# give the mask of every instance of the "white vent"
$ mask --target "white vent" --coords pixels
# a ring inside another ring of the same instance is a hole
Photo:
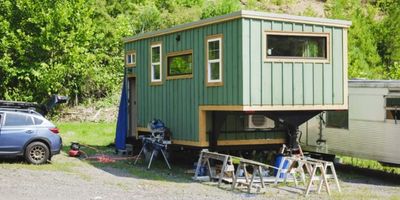
[[[275,127],[275,122],[272,120],[268,118],[263,115],[248,115],[245,119],[245,128],[248,129],[271,129]]]

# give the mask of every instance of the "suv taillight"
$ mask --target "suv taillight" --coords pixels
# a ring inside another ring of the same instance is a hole
[[[52,133],[57,134],[59,133],[59,129],[57,128],[49,128],[49,129]]]

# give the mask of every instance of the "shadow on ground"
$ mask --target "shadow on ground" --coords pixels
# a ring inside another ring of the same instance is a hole
[[[116,155],[115,149],[112,145],[104,146],[95,146],[81,145],[81,151],[83,152],[81,156],[76,158],[93,166],[108,173],[121,177],[129,177],[149,180],[166,181],[181,183],[193,182],[190,177],[194,175],[186,173],[193,167],[189,165],[174,161],[170,162],[172,169],[169,170],[161,155],[158,155],[153,161],[150,169],[147,169],[148,163],[141,157],[134,166],[134,160],[137,156],[127,155]],[[68,155],[70,148],[69,146],[64,146],[62,151],[66,153],[62,156]]]

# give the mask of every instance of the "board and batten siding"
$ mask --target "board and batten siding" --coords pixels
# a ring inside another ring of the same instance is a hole
[[[155,118],[161,119],[172,131],[174,140],[194,141],[195,142],[199,140],[199,105],[242,105],[242,79],[241,75],[242,71],[241,65],[242,61],[242,57],[240,49],[242,48],[241,35],[241,20],[237,19],[223,23],[219,23],[159,36],[147,38],[131,42],[125,43],[125,51],[135,50],[137,59],[135,69],[131,70],[136,74],[137,89],[138,127],[147,127],[147,123],[151,120]],[[207,87],[205,82],[206,74],[206,50],[206,37],[218,34],[223,34],[223,86],[211,87]],[[185,51],[186,50],[192,50],[193,54],[193,77],[191,78],[166,80],[167,68],[167,54],[174,52]],[[162,85],[150,85],[150,45],[155,42],[161,42],[162,48]],[[180,41],[175,40],[180,34]]]
[[[344,84],[343,37],[343,29],[336,27],[275,21],[271,21],[259,19],[242,18],[243,28],[243,38],[242,42],[243,50],[243,105],[250,106],[272,106],[309,105],[344,105]],[[330,54],[328,62],[301,62],[297,61],[273,62],[265,60],[266,50],[266,44],[265,31],[301,32],[314,33],[329,33],[330,36],[328,45]]]

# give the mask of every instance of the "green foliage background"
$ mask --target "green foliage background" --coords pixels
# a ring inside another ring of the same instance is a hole
[[[109,96],[115,92],[119,92],[123,73],[123,54],[122,37],[169,27],[179,24],[224,14],[243,9],[270,11],[269,6],[282,8],[280,12],[285,12],[283,8],[295,4],[297,0],[168,0],[45,0],[41,1],[27,0],[1,0],[0,5],[0,99],[32,101],[40,102],[49,95],[56,93],[75,97],[80,100],[95,99]],[[398,0],[372,0],[368,1],[352,0],[326,0],[325,5],[325,17],[351,20],[353,24],[349,31],[349,78],[400,79],[400,4]],[[309,7],[302,13],[290,13],[316,16],[316,12]]]

